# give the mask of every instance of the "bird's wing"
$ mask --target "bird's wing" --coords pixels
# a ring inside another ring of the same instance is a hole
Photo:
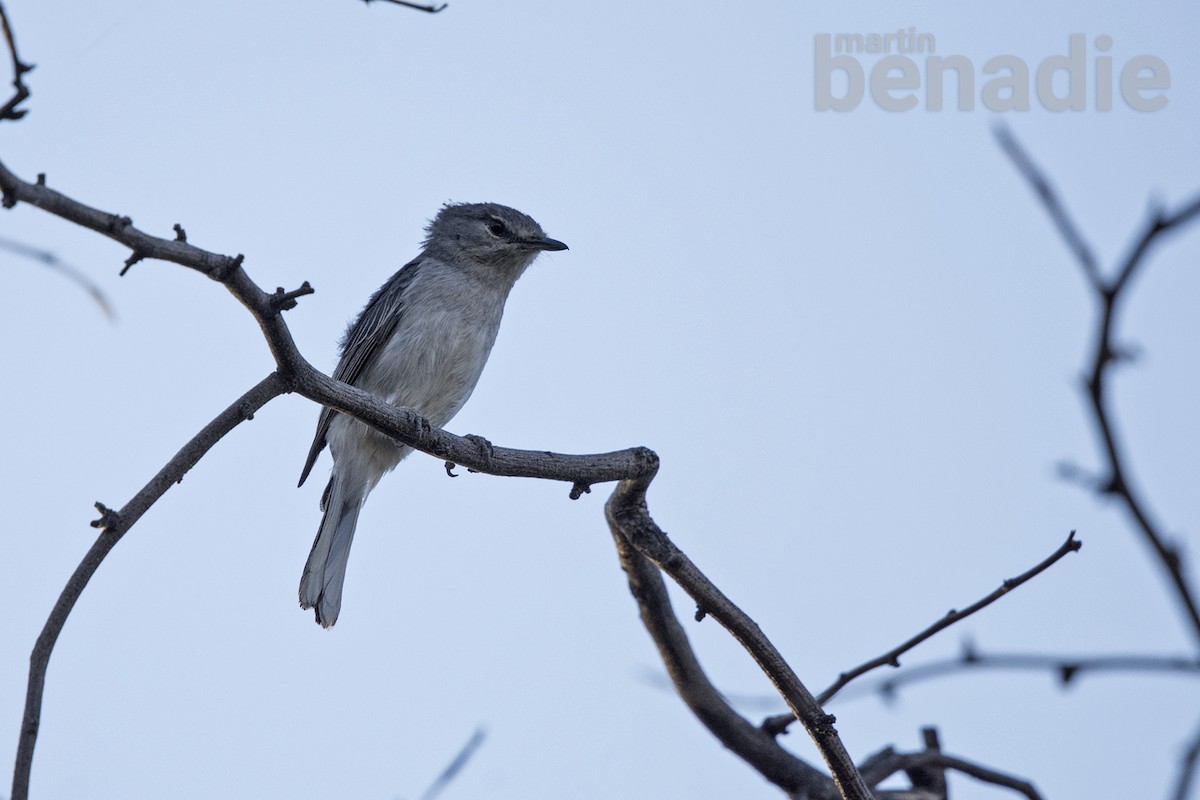
[[[358,317],[348,328],[340,344],[341,358],[333,374],[334,378],[354,386],[382,347],[390,338],[403,314],[406,291],[419,270],[422,259],[418,257],[407,264],[390,278],[370,299]],[[314,439],[307,457],[298,485],[303,485],[320,453],[324,448],[329,427],[337,411],[325,406],[321,411]]]

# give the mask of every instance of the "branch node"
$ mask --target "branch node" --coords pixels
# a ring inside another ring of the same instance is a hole
[[[289,310],[297,306],[297,298],[302,296],[314,293],[314,291],[309,283],[306,280],[298,289],[290,291],[285,291],[282,287],[278,287],[270,299],[271,307],[277,311]]]
[[[244,260],[244,255],[240,253],[231,258],[226,258],[217,266],[210,271],[209,277],[218,282],[225,283],[227,278],[235,271],[241,268]]]
[[[570,500],[577,500],[584,494],[591,493],[591,485],[584,482],[575,482],[572,487],[569,496]]]
[[[697,603],[696,609],[694,615],[694,620],[697,622],[702,622],[708,614],[707,610],[701,605]]]
[[[452,471],[458,466],[455,462],[448,460],[444,462],[444,466],[446,473],[449,477],[454,478],[458,477],[458,475]]]
[[[36,180],[36,185],[40,187],[45,187],[46,183],[46,173],[37,173]]]
[[[836,722],[836,716],[825,713],[817,716],[813,718],[811,727],[815,731],[822,735],[830,735],[835,733],[834,726]]]
[[[90,527],[101,529],[107,533],[114,533],[119,532],[122,524],[122,518],[118,511],[108,508],[103,502],[95,501],[94,506],[100,514],[99,518],[90,522]]]
[[[1070,531],[1066,545],[1065,545],[1070,552],[1079,552],[1082,547],[1082,540],[1076,538],[1076,531],[1074,529]]]
[[[109,217],[106,227],[108,232],[113,233],[120,233],[126,228],[132,226],[133,222],[129,216],[115,215]]]
[[[181,242],[187,242],[187,237],[186,232],[179,222],[173,225],[173,229],[176,235],[176,241]]]
[[[122,269],[119,273],[119,276],[124,277],[126,274],[135,264],[144,259],[145,256],[139,252],[135,250],[131,254],[125,261]]]

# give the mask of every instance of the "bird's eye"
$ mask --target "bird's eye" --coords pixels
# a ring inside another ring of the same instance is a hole
[[[491,234],[497,237],[502,237],[508,234],[508,229],[500,220],[493,220],[488,224],[488,229]]]

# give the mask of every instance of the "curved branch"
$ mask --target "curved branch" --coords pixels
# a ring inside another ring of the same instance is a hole
[[[102,517],[92,525],[102,528],[102,532],[85,555],[59,596],[31,652],[26,700],[14,771],[12,800],[27,800],[33,755],[38,735],[46,672],[53,649],[69,615],[86,586],[107,555],[138,520],[171,486],[177,483],[217,442],[241,423],[253,418],[254,412],[287,389],[277,373],[272,373],[223,411],[194,437],[131,499],[118,512],[96,503]]]
[[[836,788],[828,776],[795,756],[779,745],[777,739],[738,714],[707,678],[673,609],[662,574],[658,568],[636,550],[625,536],[613,528],[614,539],[619,559],[638,607],[642,621],[655,643],[669,675],[680,697],[700,722],[726,747],[744,760],[768,780],[790,794],[809,797],[815,800],[836,797]]]
[[[1032,783],[961,758],[945,754],[936,749],[932,749],[903,755],[888,749],[874,757],[869,765],[864,765],[864,775],[873,787],[897,772],[939,771],[954,770],[985,783],[1010,789],[1030,800],[1043,800]]]
[[[614,536],[624,541],[680,585],[698,604],[697,618],[710,614],[743,646],[771,681],[814,742],[832,773],[834,783],[841,798],[867,800],[872,796],[845,749],[834,727],[835,718],[826,714],[786,661],[753,620],[724,595],[670,540],[649,515],[645,493],[653,477],[652,473],[642,478],[620,481],[606,505],[606,515]]]

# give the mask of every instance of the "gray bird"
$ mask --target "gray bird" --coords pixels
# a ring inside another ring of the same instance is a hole
[[[445,205],[428,226],[422,253],[392,276],[372,297],[342,339],[334,377],[397,405],[415,408],[433,425],[441,428],[452,419],[472,394],[495,341],[506,300],[515,282],[541,251],[567,250],[566,244],[546,236],[537,221],[514,209],[493,203]],[[349,416],[324,408],[299,482],[302,486],[324,446],[329,444],[334,463],[321,503],[324,516],[299,585],[300,607],[314,609],[317,623],[328,629],[338,619],[346,567],[360,509],[379,480],[411,452],[411,448]]]

